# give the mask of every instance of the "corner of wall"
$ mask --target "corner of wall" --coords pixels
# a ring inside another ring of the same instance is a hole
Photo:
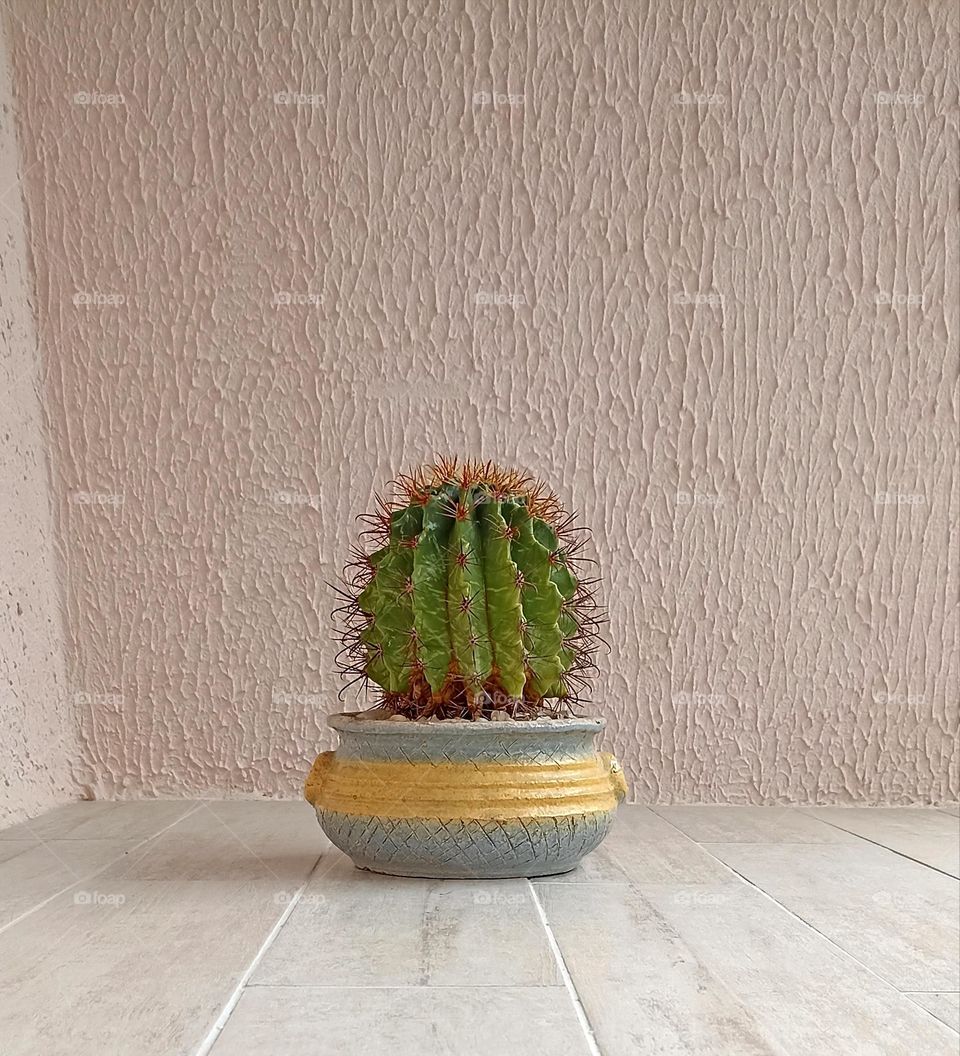
[[[42,378],[29,263],[8,36],[4,20],[0,18],[0,729],[0,826],[28,818],[79,796],[73,769],[78,753],[78,731],[67,683],[66,642],[55,545],[49,455],[42,408]]]

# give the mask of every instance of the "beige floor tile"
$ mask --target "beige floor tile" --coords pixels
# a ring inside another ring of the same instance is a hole
[[[0,831],[0,840],[15,839],[34,839],[42,841],[52,839],[146,839],[181,818],[196,806],[196,801],[180,800],[144,800],[132,802],[80,802],[61,807],[39,817]]]
[[[636,889],[612,886],[576,887],[539,883],[535,886],[602,1053],[656,1053],[662,1056],[707,1056],[729,1052],[744,1056],[781,1056],[781,1050],[759,1026],[750,1011],[693,954],[671,926],[667,924]]]
[[[434,985],[493,986],[553,985],[559,982],[556,965],[526,881],[436,881],[389,877],[355,869],[346,857],[338,852],[322,862],[309,883],[303,897],[251,978],[251,985]]]
[[[39,846],[39,842],[34,840],[6,840],[0,842],[0,864],[13,858],[27,850],[33,849]]]
[[[330,846],[317,823],[315,813],[305,802],[279,802],[238,801],[217,803],[201,803],[198,808],[150,842],[112,866],[105,874],[110,878],[128,878],[132,880],[271,880],[293,892],[302,883],[323,851]]]
[[[570,873],[550,878],[549,882],[569,884],[588,883],[714,883],[735,879],[730,870],[674,826],[645,806],[625,805],[618,810],[613,827],[603,844]]]
[[[324,839],[311,810],[300,802],[148,802],[77,804],[3,833],[0,843],[0,1032],[2,1056],[196,1053],[246,974],[248,982],[212,1054],[423,1052],[506,1056],[590,1051],[526,881],[431,881],[391,878],[359,871]],[[900,809],[876,820],[870,814],[838,818],[862,837],[801,810],[754,808],[650,808],[624,807],[608,840],[573,874],[536,883],[540,898],[605,1056],[640,1053],[728,1056],[836,1052],[890,1056],[956,1054],[958,1009],[956,949],[960,907],[956,880],[904,856],[908,845],[929,855],[948,813]],[[322,854],[282,929],[278,922]],[[901,854],[875,845],[879,837],[899,845]],[[253,963],[273,928],[274,940],[257,964]]]
[[[805,813],[954,876],[960,878],[960,821],[934,808],[826,807],[805,809]]]
[[[131,882],[107,884],[90,883],[82,898],[70,891],[0,935],[0,1034],[3,1056],[122,1056],[141,1053],[153,1056],[179,1056],[196,1051],[283,910],[274,884],[252,883]]]
[[[811,817],[796,808],[772,807],[706,805],[702,806],[659,806],[652,808],[662,818],[671,823],[696,842],[791,843],[851,843],[857,838]]]
[[[707,845],[710,851],[898,989],[915,991],[960,990],[960,967],[956,953],[960,947],[960,886],[953,878],[860,839],[854,845],[756,845],[732,843]]]
[[[906,996],[930,1012],[960,1034],[960,993],[938,992],[930,993],[910,993]]]
[[[743,884],[699,885],[661,885],[632,889],[612,885],[576,888],[537,883],[545,911],[603,1053],[656,1053],[665,1056],[752,1056],[756,1054],[851,1053],[891,1056],[953,1056],[953,1039],[948,1030],[757,891]]]
[[[617,823],[609,839],[612,858],[634,883],[717,883],[734,879],[729,871],[712,856],[684,834],[649,810],[641,813],[629,810],[618,812]]]
[[[566,873],[543,878],[542,882],[547,882],[567,885],[588,884],[630,884],[630,878],[616,861],[611,847],[612,833],[601,846],[581,860],[576,868]]]
[[[116,804],[109,802],[77,802],[54,809],[38,817],[0,829],[0,841],[15,840],[33,840],[38,842],[44,839],[63,838],[78,826],[95,818],[101,818],[115,809]]]
[[[590,1052],[566,991],[561,987],[502,988],[498,987],[376,988],[342,989],[335,987],[252,987],[245,991],[235,1011],[212,1050],[212,1056],[264,1056],[275,1053],[295,1053],[299,1056],[370,1056],[382,1053],[391,1056],[588,1056]]]
[[[125,855],[135,843],[128,840],[49,840],[42,844],[33,845],[16,855],[0,862],[0,928],[5,927],[23,914],[70,886],[85,881]],[[16,846],[16,841],[5,841],[4,846]]]

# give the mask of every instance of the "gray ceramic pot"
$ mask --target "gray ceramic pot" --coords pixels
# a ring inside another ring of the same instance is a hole
[[[605,724],[599,719],[567,719],[512,722],[477,721],[409,722],[341,714],[328,719],[341,738],[338,750],[319,755],[304,788],[326,835],[360,867],[394,875],[486,878],[551,875],[568,871],[603,840],[627,788],[620,766],[612,756],[596,752],[595,741]]]

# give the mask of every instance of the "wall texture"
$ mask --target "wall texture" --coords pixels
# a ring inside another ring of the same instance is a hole
[[[613,622],[596,701],[640,800],[904,802],[957,798],[958,485],[952,422],[957,380],[957,6],[944,0],[803,2],[313,4],[230,2],[38,5],[19,0],[13,21],[42,342],[54,428],[56,493],[83,754],[99,795],[296,793],[310,757],[330,742],[322,717],[337,708],[326,587],[375,488],[399,470],[438,451],[483,454],[541,470],[594,526]]]
[[[78,749],[76,724],[65,676],[65,652],[53,540],[48,464],[41,411],[39,358],[32,306],[8,43],[0,23],[0,827],[31,816],[76,795],[71,771]]]

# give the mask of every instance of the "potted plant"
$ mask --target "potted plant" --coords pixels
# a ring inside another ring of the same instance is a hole
[[[390,501],[380,499],[349,565],[340,609],[341,669],[350,682],[377,686],[379,699],[373,710],[335,715],[328,720],[340,736],[339,750],[319,754],[304,789],[328,838],[362,868],[393,874],[432,877],[505,877],[550,875],[567,871],[604,839],[627,786],[614,757],[597,753],[594,742],[606,723],[600,718],[579,717],[578,696],[594,669],[593,656],[603,615],[582,572],[584,534],[564,512],[556,496],[524,474],[488,463],[444,461],[399,478]]]

